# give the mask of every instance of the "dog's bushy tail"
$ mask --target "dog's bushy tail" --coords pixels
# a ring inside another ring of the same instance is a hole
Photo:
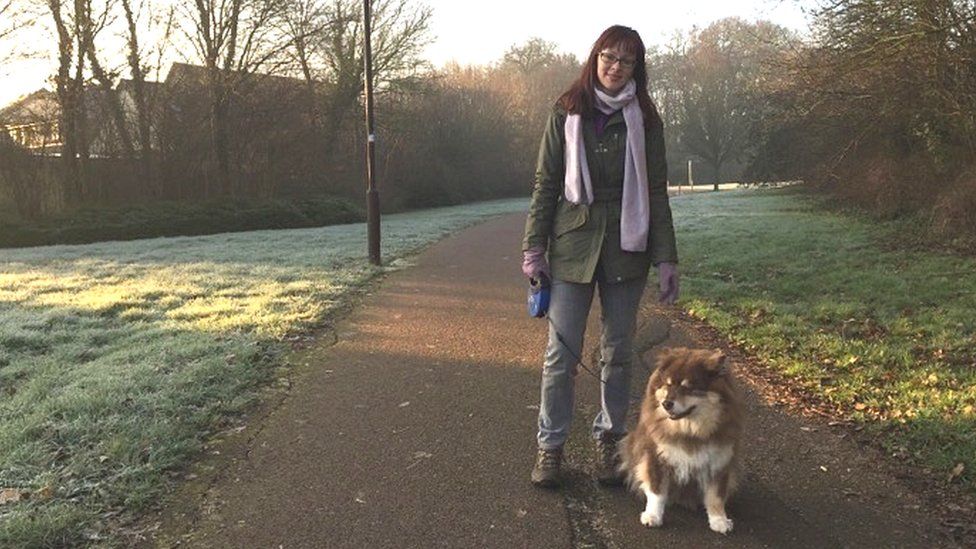
[[[618,453],[620,460],[617,471],[625,474],[625,484],[630,491],[639,491],[639,486],[640,482],[637,478],[636,469],[637,465],[640,461],[640,455],[642,452],[635,447],[638,443],[637,437],[632,431],[623,438],[618,446]]]

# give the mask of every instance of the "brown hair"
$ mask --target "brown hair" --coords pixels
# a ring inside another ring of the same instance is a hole
[[[615,25],[606,29],[595,42],[587,59],[583,66],[580,76],[558,100],[558,104],[571,114],[589,115],[595,109],[595,88],[597,84],[597,66],[599,53],[605,49],[617,46],[624,51],[635,55],[635,64],[632,77],[636,85],[636,97],[643,113],[645,122],[659,124],[660,120],[657,110],[648,93],[648,80],[645,59],[646,49],[638,33],[631,28],[619,25]]]

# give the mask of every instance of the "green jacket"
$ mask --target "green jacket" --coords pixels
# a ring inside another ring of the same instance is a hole
[[[650,208],[650,227],[646,252],[625,252],[620,245],[621,196],[624,176],[624,162],[626,146],[626,125],[621,112],[613,113],[606,125],[602,137],[597,138],[593,121],[584,117],[582,128],[584,146],[595,196],[594,203],[576,205],[564,199],[564,182],[565,110],[556,105],[550,115],[542,141],[538,158],[533,192],[522,245],[523,250],[536,247],[546,249],[553,279],[581,283],[592,281],[599,265],[604,279],[612,283],[647,276],[651,263],[678,262],[672,218],[667,191],[667,172],[663,128],[659,123],[645,128],[645,135]]]

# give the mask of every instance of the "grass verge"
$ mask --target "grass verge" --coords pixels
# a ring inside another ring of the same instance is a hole
[[[704,194],[673,199],[683,274],[683,305],[693,316],[704,320],[807,391],[818,395],[873,434],[891,454],[941,473],[948,480],[976,490],[976,260],[964,256],[893,247],[905,224],[870,222],[823,209],[816,198],[793,189]]]
[[[265,231],[68,246],[0,250],[0,490],[0,547],[52,547],[117,544],[110,526],[123,517],[149,508],[165,489],[170,475],[185,467],[212,434],[221,430],[255,403],[262,386],[272,379],[287,335],[321,325],[349,294],[382,271],[366,263],[365,226],[358,224],[306,229]],[[385,216],[383,256],[388,265],[451,232],[489,216],[525,209],[526,200],[508,200]]]

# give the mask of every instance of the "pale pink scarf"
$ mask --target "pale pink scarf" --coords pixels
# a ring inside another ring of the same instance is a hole
[[[635,94],[636,86],[631,79],[616,96],[610,96],[600,90],[596,89],[596,108],[608,115],[622,108],[627,131],[621,219],[620,223],[621,247],[624,251],[641,252],[646,250],[650,222],[648,185],[643,115]],[[592,204],[593,192],[582,136],[582,120],[580,114],[569,114],[565,124],[565,199],[575,204]]]

